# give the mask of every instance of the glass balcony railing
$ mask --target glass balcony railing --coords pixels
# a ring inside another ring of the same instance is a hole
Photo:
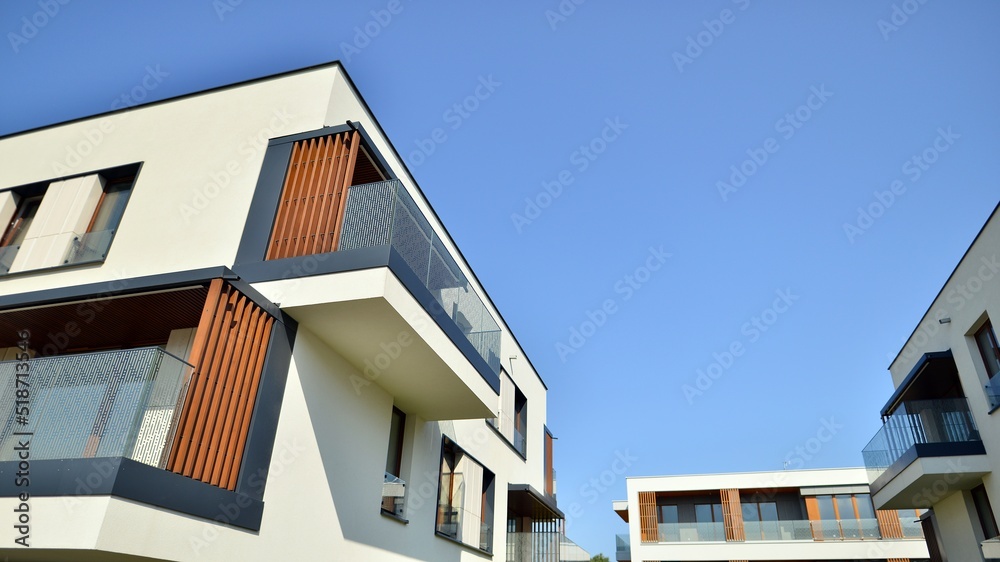
[[[526,456],[526,437],[516,426],[513,419],[504,412],[500,412],[498,417],[490,418],[489,423],[503,435],[522,456]]]
[[[863,450],[863,457],[872,482],[877,478],[907,451],[916,444],[939,443],[954,443],[974,441],[981,441],[966,398],[926,400],[903,402],[895,412],[886,418],[882,427]]]
[[[989,401],[991,410],[1000,407],[1000,375],[994,375],[989,381],[985,387],[987,397]]]
[[[900,515],[900,521],[904,538],[923,539],[924,537],[922,525],[920,521],[913,515],[904,516]]]
[[[623,561],[631,560],[630,538],[628,534],[618,534],[616,537],[616,560]]]
[[[30,359],[27,381],[30,385],[29,412],[23,418],[15,409],[17,398],[15,361],[0,362],[0,410],[7,419],[0,430],[0,443],[10,444],[16,441],[15,432],[31,432],[31,455],[33,460],[103,457],[122,457],[160,468],[165,466],[177,421],[176,410],[184,404],[192,366],[157,347],[131,349]],[[13,446],[2,446],[0,450],[0,461],[18,460]]]
[[[0,275],[5,275],[8,273],[20,246],[4,246],[0,248]]]
[[[662,523],[658,525],[658,534],[659,542],[704,542],[725,541],[726,537],[722,522],[686,522],[684,523]]]
[[[782,521],[769,521],[757,522],[751,521],[745,522],[745,536],[747,541],[778,540],[813,540],[813,532],[809,520],[784,520]]]
[[[398,179],[380,182],[351,186],[349,190],[338,248],[344,250],[390,245],[402,258],[431,294],[442,311],[453,320],[473,347],[495,373],[500,371],[499,349],[500,343],[499,327],[444,244]]]
[[[479,512],[456,506],[447,506],[439,505],[437,522],[435,527],[437,532],[462,543],[488,551],[492,549],[492,539],[493,529],[490,522],[482,520]]]
[[[106,257],[107,252],[110,247],[115,231],[115,229],[101,231],[89,232],[81,235],[75,238],[68,251],[64,260],[65,264],[71,264],[102,260]]]
[[[404,513],[404,507],[406,484],[404,480],[385,471],[382,492],[381,510],[399,517],[403,517]]]
[[[814,540],[875,540],[882,537],[877,519],[850,519],[846,520],[812,521],[812,532]]]

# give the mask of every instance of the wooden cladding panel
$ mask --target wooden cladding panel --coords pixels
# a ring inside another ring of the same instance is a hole
[[[891,559],[887,559],[887,562],[910,562],[910,558],[889,558]]]
[[[882,537],[888,539],[900,539],[904,536],[901,522],[897,511],[893,510],[877,510],[876,515]]]
[[[656,496],[655,492],[639,492],[639,506],[640,522],[641,542],[658,542],[659,538],[658,527],[658,522],[656,510]]]
[[[358,131],[298,141],[293,144],[291,156],[266,257],[269,260],[336,251],[346,205],[347,191],[352,181],[360,142]]]
[[[727,541],[746,541],[740,498],[738,489],[723,489],[720,491],[723,514],[725,535]]]
[[[555,492],[554,477],[553,454],[553,436],[546,432],[544,439],[544,447],[545,487],[545,493],[549,496],[553,496]]]
[[[249,299],[221,280],[212,280],[188,361],[195,366],[190,382],[187,399],[180,411],[178,423],[167,466],[168,470],[230,490],[235,487],[263,365],[263,360],[274,319]]]

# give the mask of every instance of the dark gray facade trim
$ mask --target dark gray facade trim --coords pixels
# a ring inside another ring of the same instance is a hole
[[[367,149],[391,179],[396,179],[380,153],[374,149],[370,138],[359,123],[350,123],[282,137],[270,141],[258,180],[233,269],[239,277],[250,283],[296,278],[388,266],[459,349],[496,393],[500,392],[499,378],[405,262],[390,246],[384,246],[272,260],[265,259],[290,159],[292,144],[297,141],[355,130],[362,136]]]
[[[197,284],[216,278],[235,279],[235,274],[226,267],[215,267],[153,275],[133,278],[62,287],[9,295],[0,295],[0,310],[25,306],[32,306],[61,303],[90,298],[98,298],[139,293],[150,290],[174,288]]]
[[[509,484],[508,489],[508,493],[512,492],[517,493],[524,493],[543,506],[559,519],[565,519],[565,515],[557,506],[555,500],[537,491],[531,486],[527,484]]]
[[[298,324],[282,312],[273,326],[266,354],[259,387],[248,433],[241,466],[237,481],[236,491],[262,502],[275,444],[277,426],[282,404]],[[295,444],[281,444],[288,447]]]
[[[263,510],[263,501],[237,492],[229,491],[183,476],[125,458],[124,457],[59,460],[32,460],[30,467],[30,485],[26,488],[16,487],[14,475],[18,470],[18,461],[0,462],[0,497],[15,497],[26,491],[35,497],[114,496],[255,531],[259,531]]]

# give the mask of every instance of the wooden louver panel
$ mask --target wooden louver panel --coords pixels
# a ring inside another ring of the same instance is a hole
[[[894,510],[876,510],[876,517],[878,521],[880,532],[883,538],[888,539],[900,539],[904,537],[901,521],[898,512]]]
[[[648,542],[658,542],[659,539],[656,508],[656,496],[655,492],[639,492],[639,503],[640,521],[641,541],[645,543]]]
[[[724,523],[724,529],[727,541],[746,541],[740,498],[738,489],[721,489],[721,499]]]
[[[274,319],[249,299],[220,279],[212,281],[188,360],[195,368],[188,385],[187,398],[181,411],[167,466],[168,470],[232,491],[235,487],[262,371],[265,353]]]
[[[348,190],[352,180],[359,149],[359,136],[357,130],[338,134],[298,141],[293,144],[291,156],[266,256],[267,260],[331,252],[337,249]]]

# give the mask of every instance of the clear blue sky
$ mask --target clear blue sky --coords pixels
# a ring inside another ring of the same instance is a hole
[[[588,550],[614,556],[614,533],[625,531],[609,503],[625,495],[624,478],[610,472],[617,452],[630,457],[628,475],[781,469],[785,460],[805,468],[860,465],[862,448],[879,427],[878,410],[892,390],[887,366],[1000,198],[999,5],[988,1],[869,0],[813,2],[730,0],[671,2],[562,2],[566,16],[558,16],[559,1],[432,4],[402,0],[386,25],[372,21],[388,0],[358,2],[231,0],[176,0],[168,3],[49,0],[50,18],[38,1],[7,0],[0,4],[0,135],[107,110],[153,68],[162,76],[149,101],[337,59],[346,67],[550,388],[548,423],[556,435],[560,504],[569,516],[570,534]],[[689,402],[683,390],[718,359],[729,368]],[[795,453],[817,436],[825,421],[842,427],[814,453]],[[481,80],[494,82],[468,113],[448,111],[474,93]],[[413,152],[440,127],[448,138],[427,155]],[[611,312],[596,330],[583,324],[606,304]],[[743,353],[729,364],[722,353],[734,346]],[[878,219],[858,219],[859,207],[872,208]],[[574,326],[589,337],[571,339]],[[526,199],[545,207],[527,210]]]

